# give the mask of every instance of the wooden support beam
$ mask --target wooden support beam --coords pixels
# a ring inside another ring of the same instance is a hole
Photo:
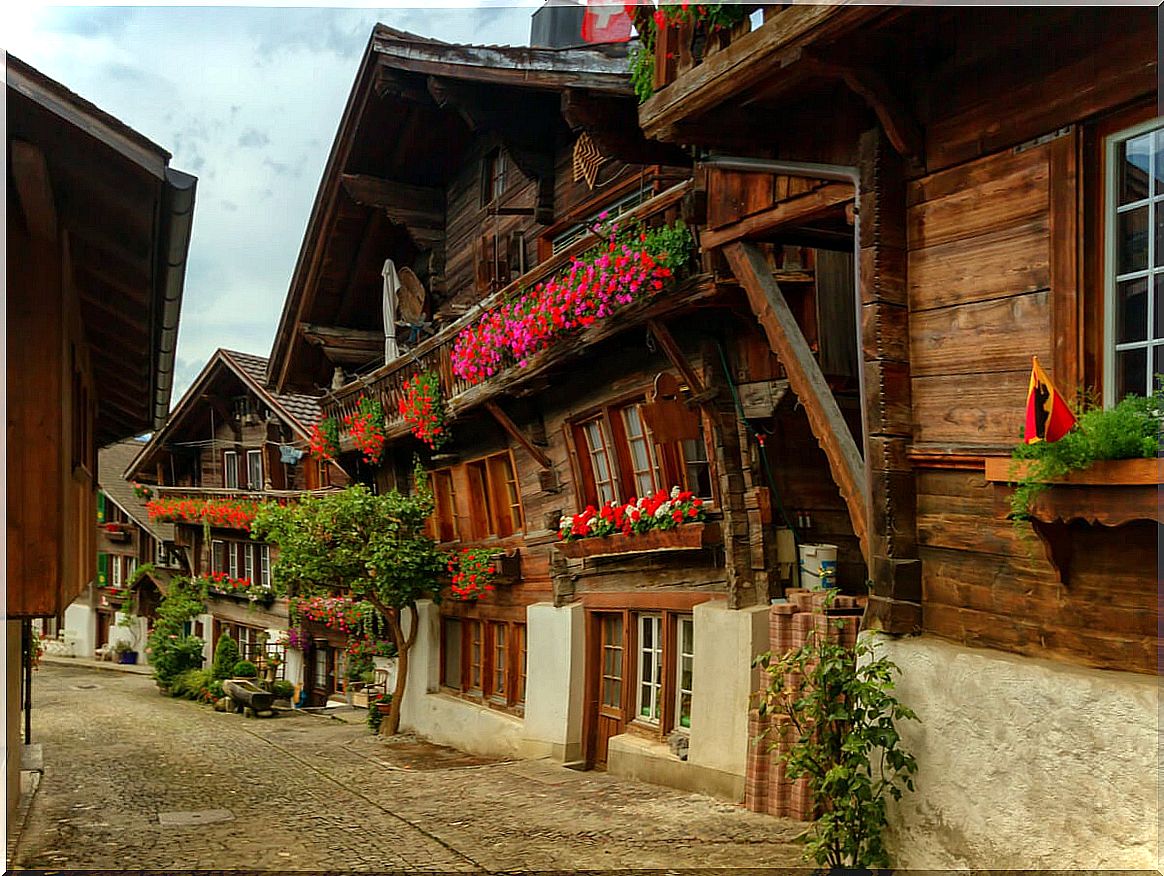
[[[54,242],[57,238],[58,223],[56,207],[46,160],[40,148],[23,140],[12,140],[8,146],[14,183],[29,232],[34,237]]]
[[[394,222],[408,226],[443,229],[445,216],[445,195],[443,189],[412,185],[364,174],[342,174],[341,183],[348,194],[356,203],[385,211]]]
[[[384,349],[384,335],[382,331],[373,331],[339,327],[317,325],[308,323],[300,326],[300,333],[307,342],[321,348],[324,354],[333,364],[346,365],[364,365],[383,357]]]
[[[545,452],[534,444],[517,426],[495,401],[487,401],[484,406],[506,432],[512,438],[530,454],[543,469],[553,470],[553,462]]]
[[[833,477],[845,502],[865,560],[869,562],[868,523],[865,466],[851,433],[804,336],[776,281],[766,260],[754,244],[737,242],[725,247],[724,252],[735,275],[747,293],[751,307],[787,373],[791,386],[804,406],[811,428],[827,457]]]
[[[726,245],[736,240],[757,237],[781,228],[813,221],[852,202],[855,196],[854,186],[846,183],[828,183],[803,195],[783,201],[761,212],[714,231],[708,230],[701,233],[700,244],[705,250]]]

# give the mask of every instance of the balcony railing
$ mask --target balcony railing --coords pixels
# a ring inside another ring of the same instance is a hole
[[[384,414],[386,434],[390,439],[404,434],[408,428],[398,411],[405,385],[416,373],[433,372],[438,375],[442,397],[452,414],[483,401],[489,390],[453,374],[452,353],[457,335],[489,310],[500,305],[518,291],[547,280],[570,264],[572,259],[590,249],[603,240],[598,235],[587,234],[481,302],[454,322],[400,357],[340,388],[323,399],[324,413],[340,422],[341,447],[348,449],[350,445],[343,423],[345,417],[356,414],[361,396],[372,395],[380,401]],[[680,203],[691,187],[691,181],[685,181],[666,190],[619,217],[620,222],[634,219],[645,221],[677,212]],[[495,375],[490,381],[496,381],[500,375]]]
[[[778,14],[783,6],[761,6],[757,3],[742,6],[746,15],[741,22],[730,28],[723,28],[709,34],[705,23],[697,21],[686,21],[661,28],[656,36],[655,65],[653,85],[656,92],[666,87],[680,77],[697,67],[708,57],[727,48],[734,41],[751,31],[750,15],[756,10],[763,8],[766,21]]]

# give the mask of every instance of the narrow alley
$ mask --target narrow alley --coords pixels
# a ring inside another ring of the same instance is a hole
[[[46,664],[36,675],[37,707],[34,739],[44,745],[45,771],[15,856],[15,866],[40,869],[481,870],[608,869],[799,866],[801,845],[793,841],[804,825],[759,815],[711,798],[620,780],[601,772],[577,772],[547,763],[489,761],[399,738],[391,744],[370,735],[362,723],[291,713],[260,721],[160,696],[149,677]]]

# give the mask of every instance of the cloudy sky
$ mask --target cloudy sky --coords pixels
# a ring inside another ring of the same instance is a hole
[[[528,44],[530,17],[538,2],[431,8],[356,9],[240,7],[38,7],[17,2],[0,14],[0,46],[121,120],[174,154],[170,165],[198,176],[198,189],[179,340],[175,402],[218,346],[268,355],[314,196],[360,57],[376,22],[452,42]]]

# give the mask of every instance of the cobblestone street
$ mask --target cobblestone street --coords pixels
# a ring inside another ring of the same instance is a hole
[[[255,720],[160,696],[149,677],[51,665],[43,667],[34,678],[33,741],[44,745],[45,773],[14,859],[17,867],[53,869],[96,868],[129,869],[524,870],[798,866],[801,845],[792,841],[804,825],[754,814],[715,799],[617,779],[604,773],[572,771],[547,762],[485,762],[403,739],[387,742],[370,735],[362,724],[287,712],[268,720]]]

